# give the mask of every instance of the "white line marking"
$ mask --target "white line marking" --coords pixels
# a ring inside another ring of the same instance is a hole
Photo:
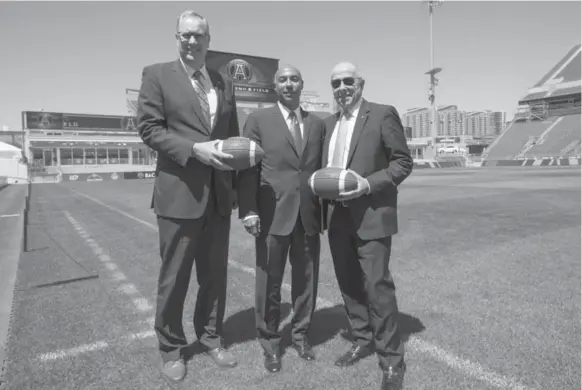
[[[94,343],[82,345],[74,348],[59,350],[59,351],[41,354],[36,357],[36,360],[45,361],[51,361],[75,356],[94,351],[103,350],[113,345],[105,341],[99,341]],[[115,342],[115,346],[125,342],[125,343],[137,340],[141,340],[155,336],[155,332],[153,330],[143,331],[144,332],[135,333],[122,337]]]
[[[128,284],[124,284],[119,287],[120,291],[124,292],[125,294],[132,295],[137,294],[139,293],[136,287],[131,283],[126,283]]]
[[[112,263],[105,263],[105,266],[108,270],[113,271],[117,270],[118,268],[116,264]]]
[[[79,223],[73,218],[69,212],[65,211],[65,215],[80,235],[91,248],[101,262],[103,262],[105,266],[108,270],[112,271],[111,278],[116,281],[120,282],[128,280],[126,276],[117,266],[99,245]],[[146,298],[140,296],[140,293],[135,285],[131,283],[124,283],[117,288],[127,295],[132,297],[138,295],[131,300],[135,304],[135,309],[140,312],[145,312],[153,310],[153,308],[149,303]]]
[[[133,301],[138,310],[144,312],[148,311],[153,310],[153,308],[149,303],[146,298],[134,298]]]
[[[112,274],[112,278],[116,281],[122,281],[127,280],[127,277],[121,271],[117,271]]]
[[[99,341],[95,343],[82,345],[80,346],[65,350],[61,350],[54,352],[46,353],[38,356],[37,359],[44,361],[51,360],[55,360],[67,357],[74,356],[93,351],[104,349],[110,345],[104,341]]]
[[[469,377],[481,380],[496,388],[500,388],[516,390],[525,390],[529,388],[506,376],[488,370],[481,365],[455,355],[441,348],[414,335],[410,335],[407,344],[407,349],[428,355],[434,359],[442,362],[456,371]],[[102,202],[92,197],[74,190],[71,191],[96,203],[112,211],[127,217],[156,231],[157,231],[157,226]],[[255,269],[233,261],[229,260],[231,266],[251,275],[255,276]],[[318,308],[335,306],[332,302],[318,297],[317,302]],[[153,331],[143,332],[144,337],[152,337],[156,334]],[[292,288],[289,284],[283,283],[282,288],[288,291]],[[65,352],[63,357],[68,356]]]
[[[5,215],[0,215],[0,218],[6,218],[17,217],[21,215],[19,214],[7,214]]]

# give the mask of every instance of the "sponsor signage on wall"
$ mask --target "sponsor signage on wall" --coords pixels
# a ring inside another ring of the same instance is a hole
[[[81,131],[106,131],[133,132],[137,133],[137,121],[135,117],[130,116],[97,115],[81,114],[77,114],[37,111],[25,111],[22,113],[23,127],[25,129]]]
[[[89,173],[67,174],[62,174],[62,181],[73,181],[71,182],[86,181],[90,182],[97,181],[105,181],[118,180],[122,179],[121,173],[115,172],[111,172],[107,173]]]
[[[128,180],[129,179],[151,179],[156,177],[156,173],[155,171],[151,171],[145,172],[146,171],[142,171],[140,172],[124,172],[123,175],[124,179]]]
[[[66,174],[62,174],[61,181],[80,182],[89,182],[112,181],[134,179],[152,179],[156,177],[156,173],[153,171],[142,171],[138,172],[110,172],[88,173]]]
[[[209,50],[207,54],[207,67],[218,71],[226,79],[230,79],[234,82],[236,99],[240,101],[265,102],[276,102],[277,98],[274,90],[273,80],[279,65],[279,61],[277,59],[222,52]]]

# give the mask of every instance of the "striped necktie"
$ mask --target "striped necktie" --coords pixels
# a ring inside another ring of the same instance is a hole
[[[194,84],[193,84],[196,92],[199,98],[200,105],[205,119],[209,127],[212,127],[211,119],[210,114],[210,108],[208,98],[203,85],[202,80],[204,76],[201,71],[196,71],[193,76]]]

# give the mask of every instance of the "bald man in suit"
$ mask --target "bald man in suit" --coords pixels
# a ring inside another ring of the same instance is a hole
[[[307,337],[316,303],[320,251],[321,207],[319,200],[311,191],[308,185],[309,176],[321,167],[321,155],[325,124],[320,118],[300,108],[299,104],[303,83],[301,73],[294,66],[282,66],[275,75],[275,88],[279,99],[276,105],[251,113],[245,124],[244,135],[258,143],[266,153],[259,166],[239,173],[238,184],[239,214],[247,231],[256,237],[256,294],[255,315],[258,339],[264,351],[264,364],[267,371],[276,372],[281,369],[281,358],[279,324],[280,320],[281,288],[287,255],[290,261],[292,270],[291,292],[293,308],[292,329],[291,333],[293,346],[301,358],[308,361],[315,360],[315,354]]]
[[[370,102],[362,98],[365,81],[357,69],[352,63],[339,63],[333,68],[331,76],[331,87],[340,111],[326,120],[326,137],[323,150],[322,166],[335,166],[350,170],[357,177],[358,185],[355,190],[342,193],[338,201],[326,202],[324,206],[328,216],[328,237],[337,279],[345,303],[345,307],[355,341],[349,350],[337,359],[336,365],[345,367],[352,365],[373,352],[377,354],[383,375],[381,390],[401,389],[406,366],[404,360],[404,349],[397,323],[398,311],[394,282],[389,270],[392,236],[397,233],[397,186],[411,174],[413,164],[399,116],[394,107]]]

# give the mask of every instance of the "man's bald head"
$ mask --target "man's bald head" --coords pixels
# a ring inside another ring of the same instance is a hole
[[[295,66],[289,65],[282,65],[277,71],[274,78],[275,89],[280,103],[289,109],[294,110],[299,107],[301,94],[303,87],[303,81],[301,73]]]
[[[274,79],[275,83],[276,83],[280,75],[285,73],[294,74],[298,75],[302,81],[302,77],[301,73],[298,68],[292,65],[288,64],[283,64],[285,65],[280,66],[275,74]]]
[[[352,63],[348,62],[340,62],[333,67],[331,74],[331,84],[334,97],[336,101],[343,111],[350,111],[362,98],[363,90],[365,82],[356,66]]]
[[[354,78],[357,78],[362,79],[362,77],[359,71],[356,66],[352,63],[348,62],[340,62],[333,67],[331,74],[332,79],[333,79],[335,74],[346,73],[352,74]]]

